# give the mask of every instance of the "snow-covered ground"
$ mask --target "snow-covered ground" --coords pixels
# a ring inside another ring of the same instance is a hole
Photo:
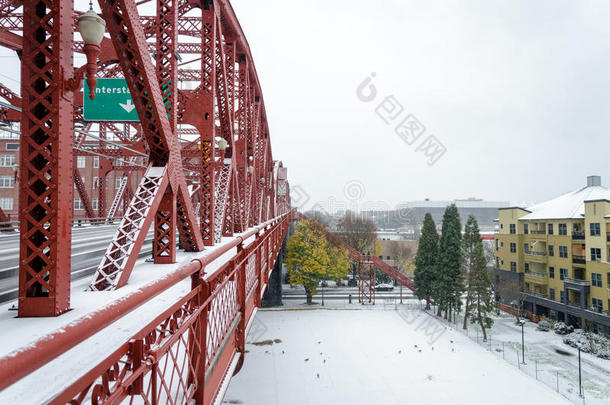
[[[526,365],[517,365],[517,357],[521,358],[521,327],[515,324],[515,317],[511,316],[494,317],[494,325],[490,331],[492,349],[498,356],[502,355],[501,348],[505,348],[504,358],[535,378],[537,373],[538,378],[552,386],[556,386],[558,373],[560,391],[574,400],[578,393],[578,353],[576,349],[564,344],[562,340],[564,336],[556,334],[552,331],[544,332],[538,331],[535,323],[526,322],[524,326],[525,349]],[[586,353],[581,353],[582,373],[582,382],[585,399],[587,404],[610,403],[610,360],[605,360]],[[476,341],[477,330],[473,325],[469,325],[468,335]],[[485,345],[479,335],[479,341],[483,347],[488,347],[489,340]],[[461,322],[458,322],[458,330],[461,330]]]
[[[569,403],[566,399],[547,386],[533,379],[442,322],[412,306],[399,306],[399,310],[382,310],[389,307],[380,301],[375,307],[362,307],[358,305],[336,304],[342,306],[311,309],[295,303],[293,307],[276,310],[259,310],[248,337],[247,352],[243,369],[232,380],[222,403],[228,404],[350,404],[516,404],[521,403],[552,404]]]

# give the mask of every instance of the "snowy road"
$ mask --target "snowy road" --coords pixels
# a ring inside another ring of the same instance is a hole
[[[377,310],[330,310],[294,308],[286,310],[259,310],[255,323],[248,337],[247,352],[243,368],[231,381],[223,403],[251,405],[264,404],[351,404],[491,404],[546,403],[560,404],[568,401],[548,387],[530,378],[459,333],[418,310],[389,311]]]

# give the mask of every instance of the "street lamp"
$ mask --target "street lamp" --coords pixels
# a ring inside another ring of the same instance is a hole
[[[98,14],[93,11],[91,1],[90,4],[90,9],[86,12],[80,15],[77,22],[78,29],[85,44],[83,50],[86,56],[87,62],[84,66],[78,69],[75,73],[75,77],[71,80],[70,87],[74,90],[79,87],[86,69],[87,82],[89,89],[89,97],[92,101],[95,97],[95,89],[97,82],[96,74],[97,72],[97,59],[101,50],[100,46],[105,31],[106,23]]]
[[[525,321],[521,319],[520,322],[520,323],[522,330],[522,363],[525,364],[524,349],[525,351],[524,340],[524,327]]]

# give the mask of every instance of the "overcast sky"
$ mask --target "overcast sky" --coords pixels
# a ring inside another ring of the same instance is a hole
[[[359,0],[292,1],[280,0],[263,1],[233,0],[233,5],[248,39],[262,86],[270,127],[274,156],[288,166],[291,186],[298,185],[310,195],[310,201],[344,200],[345,184],[362,184],[366,193],[360,201],[382,201],[391,206],[405,200],[479,197],[490,200],[538,202],[584,185],[587,174],[602,174],[604,184],[610,184],[608,127],[610,123],[610,1],[510,1],[387,0],[375,2]],[[394,133],[395,124],[410,113],[426,127],[425,133],[411,146]],[[404,108],[404,113],[388,125],[374,112],[378,104],[391,94]],[[432,134],[446,147],[446,152],[433,166],[417,146]],[[356,96],[356,88],[371,72],[375,72],[376,99],[366,104]]]
[[[293,196],[310,207],[318,201],[327,208],[345,199],[346,185],[351,194],[350,208],[393,207],[402,200],[474,198],[536,203],[584,185],[587,174],[600,174],[604,184],[610,184],[608,127],[610,123],[610,1],[512,0],[508,1],[388,0],[374,2],[361,0],[267,1],[233,0],[234,8],[249,42],[262,86],[269,121],[274,157],[285,162],[293,189],[309,197]],[[18,90],[19,68],[13,52],[0,48],[0,81]],[[393,130],[410,114],[424,126],[426,131],[409,146]],[[376,108],[390,95],[404,110],[387,124],[376,112]],[[421,149],[432,134],[447,150],[432,166]],[[357,87],[373,72],[376,98],[366,103],[357,97]],[[77,8],[87,8],[81,0]]]

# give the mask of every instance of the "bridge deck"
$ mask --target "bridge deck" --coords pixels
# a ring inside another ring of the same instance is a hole
[[[132,337],[136,333],[191,290],[190,279],[185,279],[118,320],[6,389],[0,392],[0,403],[46,403],[60,391],[71,385],[82,375],[84,370],[90,370],[99,363],[101,359],[106,358]],[[146,263],[143,258],[138,261],[128,285],[115,291],[99,292],[85,291],[90,277],[73,284],[71,292],[72,310],[59,317],[51,318],[16,318],[16,311],[9,311],[10,303],[0,306],[0,323],[4,326],[0,330],[0,357],[35,343],[37,339],[62,328],[84,316],[91,316],[109,304],[120,300],[174,270],[189,263],[193,258],[213,254],[235,239],[237,236],[223,239],[222,243],[208,249],[204,252],[192,253],[178,252],[176,264],[158,264]],[[205,267],[207,274],[213,273],[236,254],[236,248],[232,248]],[[49,381],[49,376],[53,376],[51,384],[37,384],[36,381]]]

